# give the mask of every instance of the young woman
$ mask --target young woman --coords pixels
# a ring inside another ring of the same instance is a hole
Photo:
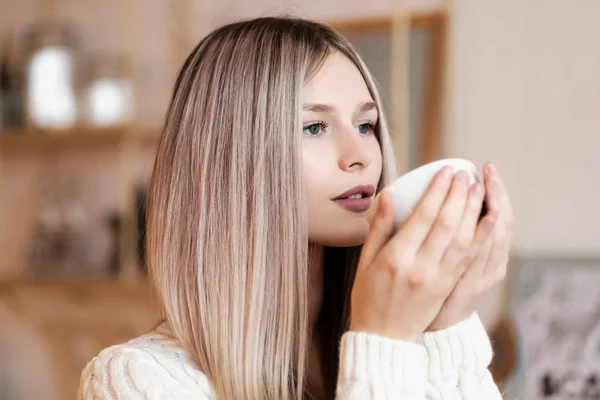
[[[487,369],[492,357],[490,342],[475,312],[480,300],[506,273],[512,221],[511,206],[495,166],[485,165],[485,184],[469,185],[465,174],[442,170],[417,208],[397,232],[393,232],[393,206],[388,195],[375,196],[395,175],[389,132],[373,78],[348,42],[328,27],[301,19],[262,18],[224,26],[207,36],[188,57],[177,80],[151,179],[147,219],[147,261],[164,320],[155,331],[99,353],[82,372],[79,399],[396,399],[501,399],[500,394]],[[380,201],[377,214],[370,225],[365,214],[372,201]],[[485,197],[489,212],[477,221]]]

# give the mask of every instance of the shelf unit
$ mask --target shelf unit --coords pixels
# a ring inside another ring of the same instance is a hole
[[[134,206],[135,191],[141,162],[148,162],[147,157],[148,151],[154,152],[159,140],[159,130],[134,126],[101,127],[88,127],[83,126],[60,130],[26,129],[0,131],[0,174],[2,173],[1,166],[8,159],[20,159],[24,157],[60,157],[80,151],[91,151],[112,150],[118,153],[118,176],[115,183],[118,187],[117,211],[122,218],[119,241],[119,280],[139,279],[141,275],[137,259],[137,236],[136,213]],[[0,187],[5,179],[0,178]],[[70,278],[56,278],[61,281]],[[33,280],[47,279],[40,277]],[[90,279],[100,279],[96,276]]]
[[[145,129],[133,127],[121,126],[119,127],[85,127],[60,130],[31,129],[5,130],[0,131],[0,152],[22,152],[75,149],[114,146],[129,142],[133,142],[143,146],[151,146],[156,145],[159,135],[158,130]]]

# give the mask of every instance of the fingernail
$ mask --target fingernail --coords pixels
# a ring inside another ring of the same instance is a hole
[[[491,197],[496,197],[498,194],[498,186],[496,182],[494,181],[492,181],[489,186],[489,190],[488,188]]]
[[[463,183],[467,183],[468,181],[468,174],[464,171],[461,170],[456,173],[455,178],[458,182]]]
[[[488,173],[490,177],[494,178],[497,176],[497,172],[498,172],[496,167],[493,163],[489,163],[491,164],[488,164]]]
[[[446,166],[442,168],[441,175],[443,179],[449,180],[452,175],[453,170],[452,167],[448,166]]]

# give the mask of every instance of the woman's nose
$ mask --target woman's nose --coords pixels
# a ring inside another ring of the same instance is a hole
[[[347,127],[338,135],[337,142],[339,153],[338,164],[341,170],[350,171],[359,169],[363,169],[369,166],[372,160],[372,155],[368,147],[364,141],[364,136],[357,131],[355,127]]]

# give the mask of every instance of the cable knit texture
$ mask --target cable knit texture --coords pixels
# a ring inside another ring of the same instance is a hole
[[[488,369],[493,356],[492,347],[484,327],[477,313],[473,313],[468,319],[445,330],[424,333],[419,342],[425,347],[427,355],[427,372],[428,376],[427,399],[443,400],[458,399],[487,399],[494,400],[502,398]]]
[[[340,352],[340,366],[338,378],[337,399],[403,399],[410,400],[423,398],[426,377],[425,370],[426,355],[423,347],[415,343],[398,341],[376,335],[359,332],[347,332],[342,337]]]
[[[340,345],[340,365],[336,398],[340,400],[489,400],[502,399],[487,369],[492,356],[490,342],[478,317],[475,313],[471,318],[443,331],[426,333],[418,343],[400,341],[361,332],[348,332],[343,335]],[[157,330],[123,344],[105,349],[88,364],[82,372],[77,400],[153,400],[157,399],[200,400],[213,399],[210,382],[170,336],[166,328],[162,325]]]

